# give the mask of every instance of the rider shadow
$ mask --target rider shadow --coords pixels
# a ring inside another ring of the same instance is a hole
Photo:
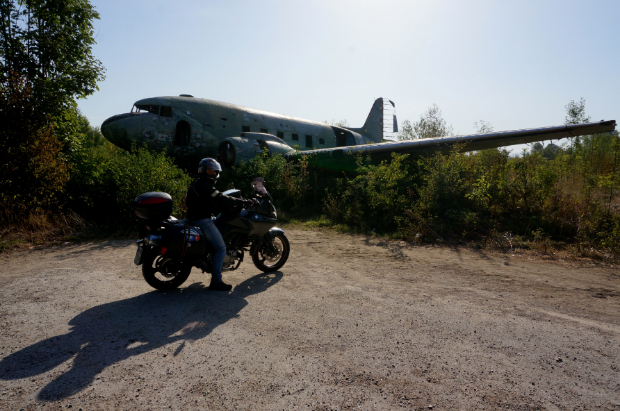
[[[110,365],[177,341],[184,341],[173,355],[177,355],[182,349],[186,341],[202,339],[218,326],[235,317],[247,304],[246,297],[267,290],[282,278],[282,272],[255,275],[237,286],[231,293],[210,292],[199,282],[182,289],[165,292],[151,292],[127,299],[100,305],[89,309],[74,317],[69,323],[72,327],[70,333],[49,338],[12,354],[0,361],[0,381],[27,378],[47,372],[74,356],[72,368],[52,381],[39,392],[37,399],[44,401],[54,401],[76,394],[88,386],[100,372]]]

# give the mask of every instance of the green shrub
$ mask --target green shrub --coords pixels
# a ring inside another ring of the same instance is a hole
[[[69,198],[66,206],[89,220],[93,221],[112,231],[122,231],[129,227],[135,227],[135,216],[133,210],[133,200],[142,193],[152,191],[164,191],[173,197],[173,215],[183,217],[183,200],[191,180],[190,176],[174,165],[172,159],[161,153],[153,153],[144,148],[134,148],[130,153],[109,144],[104,144],[84,149],[74,155],[71,176],[67,188]]]
[[[232,184],[241,191],[243,196],[252,197],[251,183],[254,178],[259,176],[265,178],[265,185],[274,199],[275,204],[278,209],[293,210],[308,210],[321,203],[320,193],[324,190],[324,180],[319,178],[320,171],[315,168],[304,158],[296,162],[289,162],[280,155],[271,157],[265,154],[254,158],[235,167],[224,170],[217,185],[222,190]]]
[[[406,161],[407,155],[392,153],[392,162],[383,162],[377,165],[371,164],[366,160],[359,158],[356,174],[342,178],[335,178],[332,187],[327,187],[323,210],[331,220],[345,223],[363,230],[372,229],[386,231],[395,229],[397,225],[397,219],[411,203],[407,194],[411,179]]]

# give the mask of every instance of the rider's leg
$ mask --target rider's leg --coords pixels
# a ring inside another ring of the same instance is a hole
[[[214,253],[212,271],[212,276],[211,283],[217,283],[222,282],[222,275],[221,275],[223,263],[226,253],[226,247],[221,234],[211,219],[212,218],[208,218],[193,222],[199,226],[205,237],[211,244],[214,249]]]

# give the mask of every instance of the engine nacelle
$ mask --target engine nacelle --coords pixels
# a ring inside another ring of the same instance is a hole
[[[266,150],[269,156],[280,154],[284,155],[295,150],[284,142],[283,140],[272,135],[263,133],[246,133],[242,133],[240,137],[228,137],[219,144],[217,159],[223,166],[228,167],[238,165],[243,161],[248,161]]]

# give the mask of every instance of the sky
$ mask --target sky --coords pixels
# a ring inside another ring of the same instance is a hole
[[[474,123],[483,120],[499,131],[565,124],[566,105],[572,100],[586,99],[586,112],[593,121],[616,119],[620,122],[620,1],[526,0],[427,0],[252,0],[205,1],[201,0],[90,0],[101,18],[94,21],[96,44],[92,53],[106,68],[105,80],[99,83],[99,91],[77,103],[94,127],[112,115],[129,112],[135,101],[147,97],[186,94],[317,121],[346,120],[351,127],[362,127],[375,98],[385,97],[394,101],[399,123],[418,120],[434,103],[440,108],[443,117],[458,135],[476,132]]]

